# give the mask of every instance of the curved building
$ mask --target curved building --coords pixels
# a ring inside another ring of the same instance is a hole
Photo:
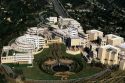
[[[16,39],[15,42],[11,44],[11,46],[15,51],[24,52],[29,52],[30,51],[35,52],[39,49],[43,47],[45,45],[45,41],[43,37],[35,35],[24,34],[26,35],[22,36],[21,36]]]

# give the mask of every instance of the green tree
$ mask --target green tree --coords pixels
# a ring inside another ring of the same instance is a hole
[[[5,77],[5,75],[0,73],[0,83],[7,83],[7,81]]]

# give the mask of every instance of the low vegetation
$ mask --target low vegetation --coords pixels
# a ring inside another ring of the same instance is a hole
[[[40,54],[35,55],[35,59],[33,65],[33,67],[27,67],[29,68],[23,67],[19,67],[21,68],[23,72],[25,77],[29,79],[35,79],[39,80],[37,79],[44,80],[56,80],[61,78],[57,77],[56,77],[50,74],[46,73],[45,72],[40,70],[39,65],[39,63],[47,57],[49,56],[46,56],[50,54],[50,48],[46,48],[48,49],[44,49],[43,52],[39,53]],[[69,77],[69,79],[76,79],[85,77],[90,76],[96,73],[102,71],[100,70],[104,70],[103,69],[99,67],[94,67],[93,65],[93,67],[85,62],[83,58],[82,60],[81,54],[75,55],[75,56],[68,54],[65,52],[66,48],[64,44],[60,44],[62,45],[60,46],[64,56],[68,58],[74,59],[76,61],[80,64],[81,71],[77,71],[77,67],[76,70],[77,73],[74,74]]]

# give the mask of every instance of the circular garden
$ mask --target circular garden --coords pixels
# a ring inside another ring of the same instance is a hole
[[[81,71],[83,67],[83,63],[82,65],[79,61],[72,57],[68,57],[63,54],[61,49],[60,45],[56,44],[52,44],[54,45],[50,46],[50,53],[40,60],[38,64],[39,64],[39,66],[40,70],[44,72],[55,76],[64,77],[66,78],[73,74],[77,73]]]
[[[41,53],[34,55],[33,67],[27,67],[29,68],[18,66],[14,67],[22,70],[24,75],[27,79],[44,80],[52,80],[69,79],[77,79],[87,77],[95,74],[103,70],[102,68],[94,66],[91,66],[91,64],[86,63],[84,59],[82,58],[82,54],[73,55],[69,54],[66,53],[66,46],[63,44],[52,44],[47,48],[43,49],[43,51]]]
[[[84,61],[81,55],[82,54],[76,55],[71,55],[66,53],[66,48],[64,44],[53,44],[51,45],[50,45],[48,49],[44,49],[42,53],[35,55],[34,65],[35,63],[37,67],[38,65],[39,70],[49,77],[49,75],[52,79],[54,76],[54,79],[73,79],[89,76],[101,71],[103,69],[94,67],[93,68],[88,64]],[[55,78],[56,77],[58,78]]]

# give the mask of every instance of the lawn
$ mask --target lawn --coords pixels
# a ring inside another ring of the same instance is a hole
[[[56,77],[52,75],[46,73],[40,70],[38,65],[37,63],[42,59],[44,60],[45,57],[50,54],[50,49],[44,49],[43,52],[39,53],[40,54],[35,55],[35,59],[34,62],[33,67],[27,67],[29,68],[24,67],[20,67],[23,71],[24,75],[27,79],[31,79],[44,80],[57,80],[61,78],[57,77]],[[90,76],[97,73],[101,71],[102,69],[98,67],[92,67],[83,60],[80,54],[74,56],[74,55],[67,54],[65,51],[66,48],[62,43],[61,48],[63,55],[69,58],[75,59],[77,61],[81,64],[83,65],[83,67],[80,72],[77,73],[70,76],[69,79],[76,79],[85,77]]]
[[[31,79],[44,80],[56,80],[60,78],[56,77],[55,77],[46,73],[42,72],[38,67],[37,65],[33,65],[35,66],[31,68],[22,68],[23,70],[24,75],[27,79]]]
[[[102,70],[101,68],[96,67],[90,68],[92,67],[86,67],[88,68],[83,68],[83,70],[78,73],[75,74],[69,77],[69,79],[75,79],[87,77],[95,74]]]
[[[44,80],[57,80],[61,78],[57,77],[56,77],[52,75],[50,75],[41,71],[37,66],[36,64],[33,68],[22,68],[24,73],[24,75],[27,79],[31,79]],[[85,69],[83,67],[83,70],[81,72],[74,74],[69,77],[69,79],[76,79],[85,77],[90,76],[94,74],[99,72],[100,71],[102,70],[100,68],[92,67],[94,68],[89,67]]]

